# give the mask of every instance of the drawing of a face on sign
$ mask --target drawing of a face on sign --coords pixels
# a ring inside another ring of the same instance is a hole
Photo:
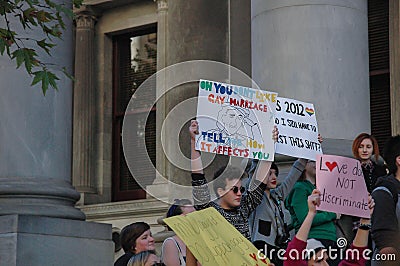
[[[216,124],[219,131],[224,134],[228,137],[233,138],[247,138],[254,139],[252,127],[258,124],[249,119],[250,111],[247,109],[242,108],[230,105],[222,105],[220,110],[218,114],[217,122]]]
[[[231,135],[239,134],[242,135],[246,135],[246,133],[244,129],[244,118],[248,116],[248,113],[244,112],[247,110],[242,110],[239,108],[235,108],[231,106],[223,106],[221,110],[219,111],[218,115],[218,119],[217,126],[221,131],[230,136]]]

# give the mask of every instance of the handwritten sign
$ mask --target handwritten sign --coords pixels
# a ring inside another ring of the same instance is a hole
[[[165,222],[183,241],[197,259],[203,266],[228,265],[270,265],[268,259],[263,254],[258,252],[257,248],[249,241],[215,209],[211,207],[200,211],[193,212],[185,216],[176,216],[164,219]]]
[[[321,199],[321,204],[318,209],[321,210],[333,212],[367,218],[370,218],[370,212],[368,206],[368,193],[364,179],[362,169],[359,161],[355,159],[331,155],[318,155],[316,163],[316,185],[322,194]]]
[[[278,127],[279,133],[278,141],[276,147],[276,152],[280,154],[292,156],[298,158],[303,158],[315,160],[317,154],[322,154],[321,146],[318,140],[318,130],[316,116],[316,112],[313,104],[286,98],[278,97],[277,102],[275,123]]]
[[[197,120],[199,123],[199,134],[196,140],[196,149],[201,151],[238,157],[249,158],[253,158],[261,160],[273,161],[275,150],[272,134],[274,123],[274,115],[276,107],[277,93],[258,90],[246,87],[205,80],[200,80],[199,85],[197,116]]]

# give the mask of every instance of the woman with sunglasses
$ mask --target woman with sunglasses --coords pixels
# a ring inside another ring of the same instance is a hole
[[[192,119],[189,129],[191,144],[191,162],[192,176],[193,196],[195,203],[195,207],[198,211],[209,207],[213,207],[245,237],[249,240],[251,239],[248,220],[250,214],[261,202],[266,184],[266,175],[271,165],[271,161],[261,161],[258,165],[257,169],[252,180],[252,184],[245,196],[241,193],[245,191],[240,180],[248,176],[242,169],[230,165],[222,167],[214,173],[213,185],[214,191],[218,199],[215,201],[211,200],[211,196],[208,187],[208,182],[205,177],[200,152],[195,148],[196,140],[196,135],[200,133],[198,122]],[[272,132],[272,137],[276,142],[279,132],[275,126]]]

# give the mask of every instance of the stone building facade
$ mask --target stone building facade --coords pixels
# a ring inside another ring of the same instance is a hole
[[[173,127],[162,128],[163,123],[175,106],[197,95],[196,83],[183,84],[161,97],[154,107],[144,103],[143,109],[151,110],[149,118],[142,118],[141,107],[132,111],[136,134],[132,138],[144,138],[151,161],[159,173],[147,169],[140,161],[143,152],[139,146],[133,146],[137,151],[137,164],[128,167],[122,153],[122,119],[130,97],[144,79],[169,66],[191,60],[212,60],[230,65],[246,73],[262,87],[278,92],[280,96],[313,103],[318,112],[319,129],[324,138],[323,147],[324,153],[351,156],[351,142],[359,132],[371,132],[378,137],[381,145],[388,136],[400,133],[400,71],[399,0],[389,0],[387,5],[365,0],[234,0],[134,0],[87,0],[82,8],[76,11],[75,50],[75,83],[73,101],[73,126],[72,171],[73,185],[81,195],[78,205],[89,221],[111,224],[116,237],[123,226],[135,221],[144,221],[150,224],[161,242],[165,228],[156,221],[167,211],[168,204],[164,201],[156,199],[142,189],[130,175],[129,167],[137,167],[137,171],[143,173],[146,189],[166,199],[172,200],[176,195],[161,176],[178,183],[189,185],[190,173],[177,167],[167,158],[166,149],[173,153],[181,149],[187,156],[189,148],[185,143],[186,126],[182,126],[181,147],[163,146],[161,135],[169,136],[176,133]],[[284,176],[293,160],[283,156],[276,156]],[[163,87],[149,88],[149,99],[163,93]],[[219,158],[206,170],[211,172],[215,165],[227,158]],[[116,257],[121,253],[116,245]]]

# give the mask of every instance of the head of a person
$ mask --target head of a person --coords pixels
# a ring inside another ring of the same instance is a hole
[[[160,259],[155,255],[154,251],[143,251],[141,252],[136,254],[131,257],[127,264],[127,266],[160,266],[165,264],[161,263],[160,264]]]
[[[277,178],[279,174],[279,170],[277,165],[273,162],[269,171],[267,175],[267,189],[275,189],[277,186]]]
[[[329,266],[328,262],[327,261],[329,258],[327,252],[327,251],[321,242],[315,239],[309,239],[307,240],[306,253],[306,257],[305,257],[308,266]]]
[[[179,215],[185,215],[194,211],[195,211],[195,207],[194,209],[193,204],[190,199],[175,199],[173,205],[171,205],[167,212],[166,216],[167,218]]]
[[[242,185],[241,179],[248,176],[246,172],[236,167],[229,166],[225,166],[217,170],[214,175],[213,186],[214,191],[217,196],[220,200],[220,204],[222,208],[227,209],[232,209],[236,207],[240,206],[241,199],[245,189]]]
[[[121,245],[125,253],[130,252],[136,254],[143,251],[155,251],[155,242],[150,230],[150,226],[146,223],[142,222],[136,222],[126,226],[121,230],[120,237]]]
[[[308,176],[309,177],[313,179],[315,179],[316,175],[316,162],[313,160],[308,160],[306,164],[302,174],[299,180],[306,180]]]
[[[195,211],[195,209],[191,200],[187,199],[175,199],[173,205],[171,205],[167,212],[166,217],[167,218],[179,215],[185,215],[187,214]],[[167,225],[168,230],[172,230],[168,227]]]
[[[383,154],[384,159],[386,162],[390,173],[395,174],[400,168],[400,135],[396,135],[398,136],[391,137],[386,143],[384,147]]]
[[[352,149],[353,155],[354,157],[362,162],[366,162],[370,160],[373,155],[376,161],[378,161],[379,157],[379,148],[378,143],[374,136],[371,135],[366,133],[360,133],[354,140],[352,145]]]

